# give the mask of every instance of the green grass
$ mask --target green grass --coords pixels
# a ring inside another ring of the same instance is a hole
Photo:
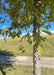
[[[54,35],[50,36],[47,36],[48,41],[47,39],[48,43],[49,41],[50,46],[45,44],[44,45],[44,49],[42,55],[42,56],[49,57],[54,57]]]
[[[7,39],[7,43],[4,43],[6,42],[2,39],[0,39],[0,55],[6,55],[7,53],[5,52],[9,52],[14,55],[20,55],[25,56],[23,55],[28,56],[32,56],[33,54],[33,49],[32,45],[29,44],[26,40],[25,38],[22,42],[20,42],[20,38],[16,38],[14,39]],[[48,42],[52,45],[49,46],[45,44],[44,45],[44,49],[42,55],[43,56],[54,57],[54,35],[50,36],[46,36],[48,40]],[[25,47],[25,52],[23,53],[19,50],[20,46],[21,45]]]
[[[13,65],[1,64],[0,65],[1,65],[0,68],[0,75],[28,75],[28,73],[32,73],[33,69],[32,66],[25,66]]]
[[[9,74],[14,75],[32,75],[33,69],[33,67],[31,66],[25,66],[13,65],[4,64],[0,64],[0,75],[11,75]],[[54,69],[48,68],[41,68],[41,72],[42,74],[40,75],[44,75],[46,72],[46,75],[50,75],[51,74],[49,73],[54,74]]]
[[[32,56],[33,54],[32,50],[33,51],[32,49],[34,48],[24,39],[21,43],[19,38],[14,38],[16,39],[7,39],[7,43],[5,43],[4,39],[0,39],[0,51],[5,51],[6,52],[6,51],[10,52],[14,55],[21,55]],[[20,48],[20,44],[21,45],[25,47],[25,52],[23,53],[21,52],[19,48]],[[3,54],[6,54],[3,52],[1,54],[0,52],[1,56]]]
[[[41,72],[42,74],[40,75],[54,75],[54,68],[41,68]]]

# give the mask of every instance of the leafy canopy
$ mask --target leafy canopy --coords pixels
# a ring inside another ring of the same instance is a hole
[[[45,29],[49,29],[50,26],[51,28],[50,23],[52,21],[54,21],[54,12],[53,14],[54,10],[54,0],[5,0],[0,0],[0,13],[2,14],[8,14],[9,15],[9,19],[12,21],[11,24],[11,25],[8,29],[7,31],[6,29],[6,36],[9,32],[9,36],[12,36],[13,39],[15,36],[19,37],[22,33],[23,30],[26,30],[28,33],[27,28],[30,28],[31,24],[33,26],[34,17],[34,13],[36,17],[36,21],[39,23],[40,27],[44,27]],[[37,32],[34,37],[35,37],[35,41],[36,45],[37,48],[41,40],[45,40],[45,37],[44,39],[41,35],[40,37],[40,32]],[[0,22],[3,23],[5,22],[7,16],[5,15],[5,18],[3,18],[4,19],[2,22],[2,18],[1,16],[0,18]],[[50,32],[46,30],[42,30],[42,31],[47,33],[50,34]],[[36,8],[34,5],[35,1],[36,1]],[[33,32],[32,28],[31,31],[28,32]],[[18,31],[19,32],[16,32],[16,28]],[[40,7],[39,5],[40,3]],[[13,33],[12,31],[13,29]],[[42,45],[41,46],[42,48]],[[40,49],[40,46],[39,47]]]

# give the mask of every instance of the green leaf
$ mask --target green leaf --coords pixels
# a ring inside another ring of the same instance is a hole
[[[39,29],[42,31],[48,34],[49,35],[51,35],[51,32],[47,30]]]
[[[2,29],[5,30],[7,27],[5,24]]]
[[[29,17],[29,21],[31,18],[31,14]]]
[[[0,35],[1,33],[1,28],[0,30]]]
[[[31,44],[32,44],[32,40],[28,39],[27,41]]]
[[[2,28],[1,32],[2,36],[4,36],[5,32]]]
[[[18,20],[19,25],[20,24],[20,20]]]
[[[41,41],[41,37],[39,32],[37,32],[34,36],[34,42],[37,42],[35,43],[36,49]]]
[[[6,37],[4,37],[4,41],[6,42]]]
[[[50,43],[46,41],[44,41],[44,43],[50,46]]]
[[[38,52],[40,56],[42,55],[44,48],[42,44],[40,45],[39,45],[37,49],[38,49]]]
[[[23,54],[25,51],[25,49],[21,44],[19,49]]]
[[[18,22],[20,25],[21,18],[20,19],[19,17]]]
[[[32,46],[35,45],[36,41],[35,40],[32,44]]]

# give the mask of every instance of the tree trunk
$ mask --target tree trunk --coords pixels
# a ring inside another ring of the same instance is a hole
[[[33,69],[34,67],[33,75],[41,75],[40,62],[40,57],[36,47],[35,46],[34,44],[33,49]],[[36,33],[37,26],[38,24],[36,22],[34,17],[34,25],[33,36],[33,38]],[[34,41],[34,38],[33,39]],[[37,25],[36,25],[36,24],[37,24]]]
[[[33,69],[34,67],[33,75],[41,75],[40,63],[40,59],[37,49],[35,48],[35,44],[33,47]]]
[[[35,46],[34,44],[33,49],[33,75],[41,75],[40,63],[40,59],[39,54],[36,47]],[[34,16],[33,27],[34,27],[33,30],[33,42],[34,40],[34,36],[36,33],[36,29],[41,26],[39,24],[37,21],[35,14],[35,9],[34,11]],[[38,0],[34,0],[34,7],[37,8],[37,7],[36,4],[37,6],[37,1],[40,1]]]

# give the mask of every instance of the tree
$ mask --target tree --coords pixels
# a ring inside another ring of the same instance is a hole
[[[18,37],[22,34],[22,30],[24,30],[24,28],[27,32],[27,28],[30,28],[31,24],[33,26],[33,30],[30,31],[33,32],[33,44],[34,42],[33,49],[33,64],[34,70],[33,74],[36,75],[40,75],[40,67],[38,65],[39,59],[38,55],[39,57],[38,50],[36,49],[41,48],[43,48],[43,44],[42,46],[41,41],[45,41],[45,37],[40,36],[40,28],[43,27],[46,29],[44,31],[42,28],[42,31],[47,33],[50,34],[49,30],[48,32],[47,30],[48,30],[50,26],[50,22],[53,21],[54,21],[54,12],[53,14],[54,8],[53,9],[54,5],[54,1],[52,0],[46,0],[48,1],[44,0],[4,0],[3,2],[0,0],[0,9],[4,9],[0,11],[2,13],[0,14],[7,13],[8,14],[11,21],[12,21],[11,24],[11,25],[8,29],[7,31],[6,29],[6,36],[9,32],[9,36],[12,36],[13,39],[16,35]],[[8,7],[6,7],[5,3],[8,4]],[[2,24],[4,22],[6,18],[4,18],[4,20],[3,22],[1,21]],[[18,32],[15,31],[17,28]],[[4,16],[6,17],[6,15]],[[0,19],[2,19],[1,17]],[[13,29],[13,33],[12,31]]]

